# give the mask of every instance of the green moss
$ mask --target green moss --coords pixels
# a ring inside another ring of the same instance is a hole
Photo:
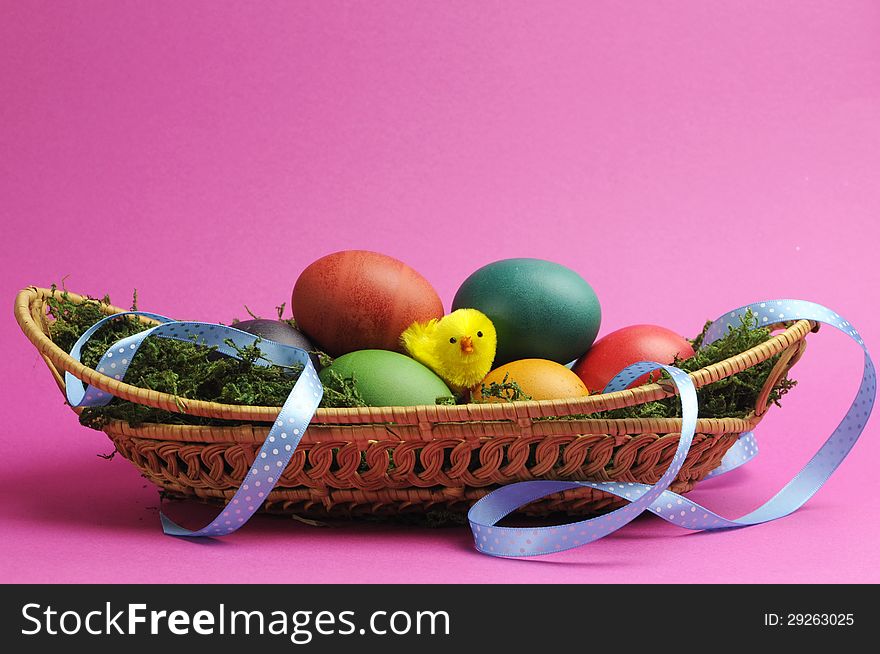
[[[736,374],[703,387],[697,390],[700,418],[745,417],[754,410],[757,399],[779,357],[776,355],[767,360]],[[702,343],[711,322],[707,322],[699,335],[691,341],[696,355],[685,360],[676,359],[674,365],[689,373],[696,371],[724,360],[767,341],[772,336],[769,329],[758,326],[757,317],[750,311],[741,317],[739,325],[729,327],[726,334],[703,348]],[[681,417],[681,408],[677,396],[661,400],[583,416],[571,416],[567,419],[592,418],[632,418]],[[785,377],[770,391],[769,400],[778,406],[781,398],[798,383]],[[668,379],[669,375],[663,371],[660,376]]]
[[[330,370],[326,379],[322,381],[324,391],[321,406],[325,408],[338,408],[363,407],[367,405],[358,391],[354,375],[347,377],[343,377],[334,370]]]
[[[778,360],[778,355],[736,374],[697,390],[700,418],[745,417],[754,410],[756,401],[772,369]],[[740,325],[729,327],[726,334],[706,347],[702,346],[705,335],[712,322],[707,322],[700,334],[690,341],[695,351],[695,356],[687,359],[676,359],[673,364],[689,373],[693,372],[722,361],[767,341],[772,335],[769,329],[759,326],[755,315],[750,311],[740,318]],[[642,418],[681,418],[681,409],[677,396],[661,400],[592,414],[579,414],[557,418],[545,418],[549,420],[561,419],[570,420],[598,418],[607,419]],[[532,398],[525,394],[516,382],[510,382],[506,375],[501,383],[494,382],[482,388],[482,397],[486,399],[494,397],[508,401],[527,400]],[[771,391],[768,400],[778,406],[781,398],[798,382],[783,377]],[[661,377],[668,379],[669,375],[661,370]]]
[[[290,368],[272,365],[259,365],[262,355],[258,340],[254,345],[238,349],[239,359],[215,354],[216,348],[163,338],[151,338],[144,341],[132,359],[125,380],[133,385],[185,398],[237,405],[282,406],[303,369],[299,366]],[[100,306],[110,304],[109,296],[99,299],[90,298],[81,303],[73,302],[65,290],[48,300],[48,312],[54,319],[49,328],[50,337],[62,349],[69,351],[82,333],[105,315]],[[158,422],[174,424],[228,425],[237,423],[160,410],[115,398],[106,406],[85,408],[80,417],[82,424],[100,430],[108,420],[124,420],[133,426]],[[108,348],[120,339],[147,329],[149,325],[129,316],[111,320],[96,333],[83,349],[81,359],[84,365],[94,368]],[[336,376],[325,390],[322,406],[364,406],[351,379],[343,379]],[[136,311],[136,295],[132,307]]]
[[[491,382],[488,386],[484,385],[481,386],[481,395],[483,400],[487,400],[494,397],[507,401],[526,401],[533,398],[525,393],[516,381],[508,381],[509,373],[505,373],[505,375],[501,382]]]

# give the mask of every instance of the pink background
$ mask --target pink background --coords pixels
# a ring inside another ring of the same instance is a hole
[[[356,523],[323,529],[263,516],[214,545],[163,537],[157,518],[157,493],[124,459],[100,460],[112,448],[105,435],[80,427],[11,316],[17,289],[66,279],[69,289],[127,301],[136,286],[144,308],[177,317],[227,321],[248,306],[265,315],[286,299],[299,272],[319,255],[346,248],[376,249],[407,261],[433,282],[448,306],[460,281],[483,263],[510,256],[542,257],[569,265],[593,284],[604,307],[603,333],[628,324],[654,321],[690,335],[725,310],[759,299],[792,296],[826,303],[860,327],[869,345],[880,345],[877,310],[880,179],[880,6],[872,2],[404,3],[0,2],[0,200],[3,269],[0,290],[7,307],[0,340],[4,395],[0,412],[0,577],[3,581],[574,582],[880,582],[877,419],[832,479],[805,508],[785,520],[734,532],[694,535],[647,516],[601,542],[539,560],[496,560],[474,552],[467,528],[435,530]],[[769,497],[813,454],[848,406],[860,371],[860,352],[843,337],[827,329],[815,336],[795,375],[802,384],[758,429],[763,453],[747,468],[703,485],[693,497],[735,517]]]

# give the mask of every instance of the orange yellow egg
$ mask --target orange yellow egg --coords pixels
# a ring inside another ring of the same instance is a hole
[[[505,384],[515,382],[523,393],[535,400],[549,400],[581,397],[589,395],[588,389],[577,375],[561,364],[545,359],[521,359],[501,366],[491,371],[472,395],[474,402],[503,402],[506,398],[494,397],[483,398],[482,388],[489,388],[492,383]]]

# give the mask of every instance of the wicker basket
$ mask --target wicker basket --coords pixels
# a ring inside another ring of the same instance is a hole
[[[395,514],[442,509],[462,512],[492,489],[511,482],[538,479],[656,482],[674,455],[681,427],[680,419],[545,420],[630,406],[674,395],[673,386],[661,382],[617,392],[566,400],[482,404],[342,409],[319,409],[278,483],[265,502],[262,511],[319,516]],[[223,502],[231,498],[248,471],[281,407],[225,405],[181,398],[125,384],[78,363],[49,339],[45,301],[54,291],[29,286],[17,295],[14,314],[25,335],[37,348],[63,393],[64,371],[122,399],[175,412],[251,424],[219,427],[150,424],[135,428],[119,420],[104,427],[117,451],[162,489],[174,495]],[[685,493],[721,463],[721,459],[740,434],[753,429],[767,409],[769,393],[803,354],[806,335],[818,325],[803,320],[789,323],[771,339],[740,354],[690,374],[698,388],[741,371],[781,353],[751,413],[745,418],[699,419],[691,449],[671,490]],[[620,506],[622,500],[587,488],[557,494],[529,505],[524,512],[537,515],[560,511],[582,515]],[[80,303],[85,298],[69,292],[69,298]],[[106,305],[108,315],[124,310]]]

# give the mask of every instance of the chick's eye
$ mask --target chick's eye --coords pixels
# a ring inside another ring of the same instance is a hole
[[[476,335],[478,336],[476,337],[482,338],[483,336],[483,335],[482,331],[478,331]]]
[[[455,337],[451,337],[449,340],[449,341],[451,344],[455,344],[457,341],[457,339]]]

